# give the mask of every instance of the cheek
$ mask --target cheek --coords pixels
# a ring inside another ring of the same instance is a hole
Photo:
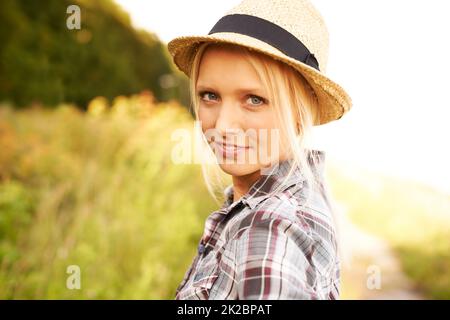
[[[266,149],[270,146],[270,142],[276,138],[277,136],[275,131],[277,128],[276,124],[274,120],[274,116],[269,115],[255,119],[249,122],[249,127],[251,124],[251,128],[255,129],[256,137],[256,142],[262,148]]]
[[[201,121],[202,130],[205,131],[205,130],[214,128],[216,120],[215,117],[214,113],[211,112],[211,110],[208,110],[200,106],[198,110],[198,120]]]
[[[258,151],[271,157],[277,158],[278,157],[285,152],[285,145],[281,142],[287,138],[283,136],[282,131],[277,123],[275,123],[274,116],[263,120],[259,123],[258,127],[255,127],[256,131],[256,141],[253,143],[256,143]]]

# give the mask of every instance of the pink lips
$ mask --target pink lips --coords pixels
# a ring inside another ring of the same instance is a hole
[[[247,147],[232,145],[223,144],[223,143],[214,142],[215,145],[219,151],[224,157],[229,158],[233,157],[239,153],[244,151],[248,149],[250,149],[250,147]]]

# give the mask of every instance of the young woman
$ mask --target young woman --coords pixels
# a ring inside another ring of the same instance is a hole
[[[208,156],[215,158],[215,176],[203,164],[205,181],[214,198],[217,188],[224,192],[223,206],[207,218],[196,256],[176,292],[177,299],[339,299],[340,265],[333,211],[324,179],[324,152],[308,148],[307,143],[312,127],[338,119],[351,108],[351,99],[342,87],[325,76],[328,48],[328,33],[322,17],[307,0],[244,0],[220,19],[206,36],[177,37],[167,45],[176,65],[190,78],[194,112],[199,123],[200,135]],[[212,179],[219,177],[222,172],[232,177],[232,184],[227,187]]]

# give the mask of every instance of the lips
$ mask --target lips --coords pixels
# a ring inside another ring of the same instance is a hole
[[[214,144],[222,155],[225,157],[232,157],[236,155],[241,152],[245,151],[246,150],[251,148],[249,147],[248,147],[233,145],[229,144],[229,145],[222,143],[214,142]]]

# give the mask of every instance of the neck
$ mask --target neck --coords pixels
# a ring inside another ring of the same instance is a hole
[[[256,171],[250,174],[242,176],[234,176],[232,177],[233,183],[233,202],[237,201],[238,200],[249,191],[250,187],[258,180],[261,175],[259,170]]]

